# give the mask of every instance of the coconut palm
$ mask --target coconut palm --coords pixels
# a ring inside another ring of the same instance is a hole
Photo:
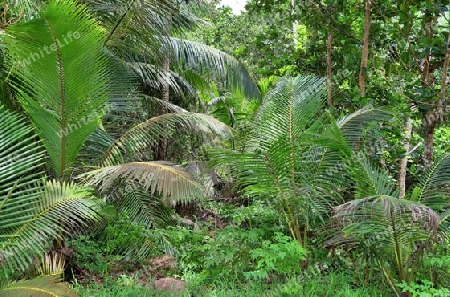
[[[38,17],[28,22],[9,26],[2,35],[9,71],[8,81],[13,88],[15,97],[30,118],[43,145],[37,155],[18,155],[19,161],[7,165],[5,171],[0,171],[5,177],[0,188],[3,192],[0,218],[12,223],[1,224],[5,234],[15,234],[13,238],[5,243],[1,257],[5,259],[5,269],[15,270],[16,265],[23,271],[38,252],[42,253],[55,238],[61,240],[63,236],[99,218],[98,202],[88,188],[61,181],[67,180],[74,164],[79,164],[79,152],[89,139],[103,137],[100,143],[109,145],[101,154],[89,156],[93,165],[101,165],[99,169],[88,174],[102,181],[91,180],[93,185],[101,185],[101,190],[110,189],[105,185],[122,184],[123,189],[108,197],[111,202],[115,202],[115,197],[123,200],[115,205],[121,207],[148,222],[158,221],[158,216],[164,218],[164,209],[160,203],[153,203],[154,196],[160,195],[167,199],[185,201],[201,198],[203,194],[202,187],[183,171],[165,162],[135,162],[134,155],[151,145],[160,137],[169,138],[172,130],[181,129],[194,132],[200,137],[231,133],[227,127],[213,118],[201,114],[189,113],[166,102],[165,106],[181,112],[162,115],[132,127],[130,131],[115,138],[99,128],[108,105],[120,89],[114,62],[103,50],[104,36],[102,30],[90,16],[86,8],[73,1],[55,1],[50,2]],[[24,142],[13,137],[9,147],[2,148],[3,159],[9,160],[12,154],[28,148],[27,154],[38,150],[32,146],[37,137],[31,134]],[[35,169],[45,161],[45,152],[49,157],[53,168],[60,181],[43,182],[33,177],[44,175]],[[4,133],[19,131],[18,124],[4,122]],[[122,102],[130,98],[126,92],[132,92],[129,86],[123,92]],[[10,178],[19,178],[16,185]],[[35,156],[37,165],[32,162]]]
[[[424,176],[420,184],[404,199],[399,199],[395,179],[375,166],[363,154],[353,154],[352,161],[348,163],[348,169],[354,184],[354,194],[356,199],[337,206],[334,210],[333,223],[337,234],[327,241],[326,246],[344,245],[349,249],[358,249],[374,260],[394,291],[398,291],[397,283],[415,281],[420,268],[423,264],[423,255],[432,251],[436,243],[445,242],[448,234],[448,186],[450,182],[450,156],[445,156],[436,163]]]
[[[102,33],[100,27],[91,19],[86,16],[87,10],[71,1],[51,1],[47,7],[40,12],[40,17],[27,22],[7,27],[2,37],[6,58],[6,64],[11,74],[8,79],[14,90],[16,97],[33,122],[51,159],[53,167],[58,178],[67,174],[85,140],[99,125],[110,94],[110,69],[107,58],[102,52]]]
[[[0,270],[2,275],[9,276],[26,270],[36,257],[42,256],[46,250],[51,247],[53,240],[60,240],[76,231],[84,230],[90,225],[101,218],[101,209],[102,201],[94,197],[90,189],[78,187],[74,184],[55,181],[45,181],[44,171],[45,155],[42,145],[36,141],[36,137],[33,129],[23,118],[6,110],[0,104],[0,115],[2,119],[0,126],[0,178]]]
[[[85,0],[80,2],[86,4],[101,22],[108,34],[105,44],[109,51],[121,60],[129,67],[135,71],[140,78],[143,85],[152,89],[160,90],[166,85],[170,86],[172,92],[179,93],[186,92],[190,97],[196,96],[195,87],[205,84],[202,75],[214,76],[226,86],[242,90],[248,97],[259,97],[258,87],[243,65],[231,56],[223,52],[200,43],[172,36],[182,36],[184,31],[203,23],[191,11],[192,6],[201,6],[203,1],[185,1],[163,0],[156,1],[118,0],[105,0],[97,1]]]
[[[311,77],[282,78],[271,91],[267,93],[256,116],[251,138],[247,143],[243,152],[215,150],[214,157],[218,163],[230,166],[237,178],[236,183],[243,194],[272,199],[277,203],[285,217],[288,228],[292,236],[306,247],[308,232],[317,221],[321,221],[335,204],[343,199],[339,195],[347,179],[345,160],[346,152],[352,151],[350,143],[360,137],[366,122],[386,117],[386,113],[372,108],[363,109],[337,122],[327,112],[319,117],[319,111],[323,105],[325,88],[323,79]],[[329,131],[334,131],[339,134],[331,135]]]

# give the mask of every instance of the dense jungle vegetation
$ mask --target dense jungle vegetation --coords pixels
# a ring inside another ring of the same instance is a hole
[[[316,0],[249,0],[244,11],[238,15],[217,0],[2,0],[0,8],[0,296],[450,296],[450,138],[449,111],[450,16],[448,0]]]

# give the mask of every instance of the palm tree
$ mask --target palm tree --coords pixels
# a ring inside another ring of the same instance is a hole
[[[85,3],[101,22],[108,34],[107,39],[103,42],[110,52],[138,74],[143,85],[153,89],[161,89],[167,84],[175,94],[186,90],[190,96],[196,96],[195,87],[199,84],[203,85],[205,81],[201,76],[205,74],[209,76],[213,76],[229,87],[241,89],[247,97],[259,97],[258,87],[243,65],[231,56],[223,52],[200,43],[190,41],[186,39],[173,37],[172,34],[182,36],[185,30],[196,26],[202,22],[191,12],[191,6],[201,6],[203,1],[185,1],[163,0],[154,1],[120,0],[107,0],[97,1],[85,0],[80,2]]]
[[[133,88],[137,87],[135,79],[125,68],[132,70],[137,75],[141,85],[158,89],[161,81],[170,85],[174,91],[180,90],[177,82],[168,82],[166,77],[156,66],[162,49],[172,61],[170,65],[188,65],[188,70],[183,72],[190,78],[182,79],[180,75],[173,73],[169,77],[178,78],[188,90],[195,90],[187,81],[200,80],[192,71],[203,71],[210,69],[234,86],[241,82],[248,94],[257,96],[258,89],[244,68],[233,58],[217,50],[181,39],[170,38],[161,33],[167,18],[171,19],[175,28],[192,23],[193,17],[184,6],[168,0],[162,0],[156,5],[151,1],[84,1],[87,7],[72,2],[54,1],[29,23],[18,24],[6,28],[7,35],[3,39],[7,60],[8,81],[14,87],[16,96],[33,120],[48,152],[57,176],[69,175],[79,152],[86,140],[100,124],[105,113],[114,117],[112,129],[120,128],[125,123],[138,124],[137,118],[146,120],[155,110],[144,110],[138,102],[155,102],[153,98],[133,92]],[[99,24],[89,17],[88,8],[97,15]],[[139,118],[130,114],[130,110],[140,113]],[[118,136],[125,132],[120,130],[112,132]],[[54,44],[56,48],[53,52],[47,47]],[[77,63],[73,62],[75,53],[83,53],[76,57]],[[163,103],[165,112],[169,103]],[[72,32],[72,28],[79,28],[77,32]],[[26,65],[18,68],[19,62]],[[61,7],[60,12],[54,12]]]
[[[332,207],[344,200],[340,195],[346,187],[348,179],[347,164],[353,151],[353,144],[358,143],[368,122],[385,118],[389,116],[387,112],[368,107],[336,121],[329,113],[318,114],[326,99],[325,80],[320,78],[299,76],[295,78],[283,78],[266,95],[256,116],[252,136],[245,146],[243,151],[232,151],[214,150],[214,157],[217,163],[230,166],[236,177],[236,187],[241,190],[242,194],[274,200],[284,215],[289,230],[293,238],[306,247],[308,233],[317,222],[324,222]]]
[[[34,130],[23,117],[8,111],[0,104],[0,116],[2,120],[0,127],[0,152],[0,224],[0,270],[3,276],[10,276],[15,275],[26,270],[36,257],[40,257],[51,247],[53,240],[61,240],[66,236],[78,231],[83,230],[101,218],[102,212],[102,200],[95,198],[89,188],[81,188],[73,184],[56,181],[46,181],[44,173],[45,155],[42,145],[36,141]]]
[[[131,86],[124,84],[118,78],[122,70],[112,57],[104,53],[104,36],[102,28],[90,17],[86,7],[71,1],[54,0],[40,13],[40,17],[26,23],[9,26],[3,39],[10,76],[8,80],[13,87],[17,99],[32,121],[52,162],[53,169],[61,180],[68,179],[74,167],[84,161],[98,169],[86,174],[93,178],[89,184],[101,186],[101,190],[110,190],[112,185],[120,185],[124,189],[114,190],[112,195],[102,192],[117,206],[120,210],[132,212],[136,218],[138,209],[142,219],[148,223],[158,221],[162,223],[165,216],[164,207],[159,203],[151,203],[153,196],[160,195],[167,200],[184,202],[203,197],[203,188],[180,168],[166,162],[148,162],[148,159],[140,157],[147,150],[155,146],[161,138],[169,139],[175,131],[186,131],[204,140],[213,136],[228,136],[232,133],[227,126],[211,117],[201,114],[191,113],[162,100],[151,100],[175,112],[155,117],[133,126],[124,133],[117,131],[113,134],[106,131],[109,125],[107,121],[102,125],[103,114],[107,113],[109,104],[122,102],[125,107],[128,99],[133,99],[134,94]],[[124,70],[125,81],[130,77]]]
[[[47,7],[40,12],[40,17],[25,23],[9,26],[2,37],[6,58],[6,64],[11,75],[8,79],[15,92],[16,98],[33,122],[51,159],[53,168],[59,178],[71,173],[70,168],[87,137],[99,126],[110,94],[110,84],[111,70],[107,56],[102,53],[102,29],[86,16],[87,12],[86,8],[76,5],[71,1],[51,1]]]
[[[397,283],[415,281],[420,269],[423,265],[423,255],[430,253],[438,242],[445,243],[448,233],[448,189],[450,174],[450,155],[445,156],[434,165],[424,176],[420,184],[414,188],[410,195],[403,199],[399,198],[399,194],[394,178],[376,167],[364,155],[353,153],[351,162],[347,163],[349,172],[354,184],[355,199],[335,207],[332,221],[338,234],[327,241],[326,246],[336,246],[341,245],[353,250],[357,248],[369,257],[373,258],[394,291],[398,291]]]

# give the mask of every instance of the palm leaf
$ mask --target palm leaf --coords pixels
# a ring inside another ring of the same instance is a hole
[[[337,125],[338,125],[343,135],[346,140],[353,148],[357,148],[360,141],[363,135],[363,131],[366,126],[370,123],[381,121],[385,121],[392,118],[392,113],[386,110],[374,108],[371,106],[367,106],[354,112],[349,115],[342,118],[337,121]]]
[[[132,162],[114,166],[104,167],[90,172],[82,176],[88,185],[93,185],[105,192],[115,189],[120,182],[131,183],[136,184],[136,188],[141,188],[145,191],[148,191],[152,196],[156,194],[160,194],[165,201],[169,200],[177,202],[189,202],[204,197],[204,188],[188,174],[180,168],[175,168],[170,162]]]
[[[174,223],[171,209],[159,199],[158,195],[151,195],[146,191],[142,190],[139,186],[132,183],[126,183],[121,185],[121,186],[107,192],[107,200],[114,205],[120,214],[130,218],[133,222],[144,225],[148,228],[153,227],[165,227]]]
[[[185,81],[177,79],[178,75],[174,72],[169,71],[165,71],[159,68],[155,65],[139,62],[130,62],[126,64],[134,70],[144,86],[153,89],[159,89],[162,84],[169,86],[171,90],[175,93],[179,95],[184,95],[184,90],[187,90],[188,95],[195,97],[196,93],[195,89],[189,84],[185,84]],[[183,85],[179,84],[183,82]]]
[[[25,204],[36,197],[35,189],[36,183],[42,175],[42,170],[45,163],[43,149],[39,142],[36,142],[32,127],[26,123],[23,118],[6,110],[1,104],[0,106],[0,118],[2,119],[0,123],[0,219],[4,219],[7,214],[4,209],[6,204],[16,204],[17,206]],[[19,223],[23,218],[16,218]],[[14,216],[10,216],[9,219],[14,219]]]
[[[101,217],[101,201],[95,198],[90,191],[78,187],[72,184],[66,184],[53,181],[46,183],[44,188],[40,190],[34,190],[40,195],[31,199],[21,196],[16,199],[7,201],[0,214],[1,250],[0,258],[1,270],[7,274],[12,271],[24,271],[37,255],[41,255],[49,248],[53,240],[60,240],[75,231],[84,230],[88,228]]]
[[[414,255],[416,245],[414,243],[435,240],[440,222],[439,216],[430,208],[420,204],[390,196],[373,196],[362,199],[357,199],[346,203],[336,207],[334,217],[335,227],[342,230],[343,236],[337,235],[326,243],[351,246],[360,245],[366,247],[370,247],[379,257],[383,257],[387,254],[393,255],[392,264],[396,266],[400,279],[405,279],[407,272],[409,274],[408,267],[411,263],[409,259]]]
[[[226,86],[240,90],[247,96],[251,98],[256,98],[260,97],[260,93],[256,83],[251,77],[245,67],[241,64],[233,57],[221,51],[206,45],[188,40],[175,38],[171,37],[166,46],[166,52],[171,53],[176,63],[185,68],[190,68],[200,72],[212,72],[215,74],[225,82]]]
[[[38,297],[46,297],[73,296],[71,297],[78,296],[69,289],[69,284],[61,282],[60,276],[41,276],[28,280],[24,280],[12,283],[7,285],[0,289],[0,296],[8,297],[12,296],[19,297],[27,297],[31,296]]]
[[[106,165],[112,165],[122,163],[125,159],[125,157],[132,158],[133,154],[157,143],[162,138],[170,138],[172,132],[176,129],[182,129],[203,137],[209,137],[213,136],[228,137],[231,135],[231,129],[227,126],[212,117],[198,113],[193,113],[184,112],[180,113],[171,113],[152,118],[132,128],[126,132],[111,145],[105,152],[101,159],[101,164]]]
[[[287,135],[292,142],[298,139],[306,129],[306,125],[311,123],[316,116],[325,99],[324,94],[325,88],[324,79],[312,77],[304,77],[300,76],[295,78],[284,78],[278,81],[275,87],[267,93],[257,114],[255,121],[255,126],[253,140],[250,140],[249,147],[256,149],[264,149],[270,147],[271,143],[283,135]]]
[[[354,154],[353,159],[348,163],[350,174],[355,184],[356,188],[355,190],[356,198],[362,198],[377,195],[396,196],[397,192],[396,185],[396,181],[385,172],[373,165],[371,163],[367,156],[363,154]]]
[[[450,191],[449,187],[450,181],[450,155],[445,155],[435,162],[435,163],[422,177],[420,186],[417,189],[420,191],[414,194],[416,197],[411,198],[415,200],[428,206],[437,211],[441,211],[445,207],[448,205],[448,198]]]
[[[225,164],[231,167],[231,171],[237,179],[236,185],[243,193],[252,197],[261,197],[275,200],[285,216],[291,232],[294,238],[306,244],[306,240],[300,238],[300,221],[307,230],[316,218],[321,218],[335,203],[337,187],[328,181],[326,172],[331,169],[337,155],[329,154],[324,151],[320,153],[314,153],[310,144],[305,141],[310,138],[306,131],[312,123],[324,101],[324,80],[312,77],[282,78],[273,89],[267,93],[256,117],[252,137],[246,149],[243,153],[219,150],[212,150],[213,158],[213,163]]]
[[[3,38],[8,65],[13,76],[10,81],[22,106],[31,118],[46,148],[58,177],[64,175],[73,162],[87,137],[99,126],[109,94],[108,58],[102,52],[102,31],[90,17],[87,9],[73,1],[54,0],[41,12],[40,17],[23,24],[19,24],[6,28]]]

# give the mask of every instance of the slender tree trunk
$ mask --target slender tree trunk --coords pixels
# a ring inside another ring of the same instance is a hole
[[[371,24],[371,0],[365,0],[365,8],[364,29],[363,46],[361,59],[361,63],[359,77],[359,82],[360,92],[361,96],[365,96],[366,91],[365,88],[365,82],[368,63],[369,45],[369,36]]]
[[[443,106],[446,99],[447,88],[448,72],[450,61],[450,31],[448,32],[447,33],[447,41],[445,58],[444,62],[443,69],[441,84],[441,88],[439,106],[438,106],[440,110],[439,109],[440,114],[444,114],[444,110]]]
[[[292,22],[293,38],[294,45],[296,46],[298,45],[297,34],[297,28],[298,22],[295,16],[295,0],[291,0],[291,17],[293,20]]]
[[[436,112],[432,109],[423,113],[424,123],[424,137],[425,145],[423,159],[424,167],[428,169],[431,165],[433,160],[434,138],[434,133],[436,125],[437,120],[436,116]],[[430,78],[430,70],[431,54],[429,48],[424,49],[428,51],[425,56],[423,60],[423,65],[421,82],[423,88],[429,88]],[[432,16],[427,14],[425,24],[425,34],[426,38],[431,39],[432,35],[432,30],[431,26],[432,22]]]
[[[169,102],[170,98],[170,90],[169,83],[170,77],[169,79],[170,73],[170,63],[168,59],[166,58],[164,58],[162,62],[162,69],[164,77],[163,83],[162,84],[161,95],[161,99],[164,101]],[[164,107],[164,112],[166,112],[166,110]]]
[[[425,125],[424,138],[425,144],[423,160],[425,168],[429,168],[431,165],[433,161],[434,139],[434,133],[436,125],[436,116],[434,112],[427,112],[425,115]]]
[[[161,99],[164,101],[169,102],[170,100],[170,85],[169,81],[170,77],[170,64],[169,59],[165,58],[164,58],[162,62],[163,82],[162,80],[161,91]],[[164,138],[159,141],[159,145],[155,156],[155,160],[165,160],[167,155],[167,139]],[[164,106],[161,111],[162,114],[167,113],[167,110]]]
[[[332,105],[332,93],[333,89],[332,76],[332,36],[331,27],[328,32],[327,43],[327,104],[330,108]]]
[[[406,181],[407,161],[407,157],[409,153],[410,147],[410,141],[412,133],[412,120],[409,116],[405,122],[405,126],[404,145],[403,145],[405,153],[404,157],[400,160],[398,183],[400,191],[399,196],[400,199],[405,197],[406,189]]]

